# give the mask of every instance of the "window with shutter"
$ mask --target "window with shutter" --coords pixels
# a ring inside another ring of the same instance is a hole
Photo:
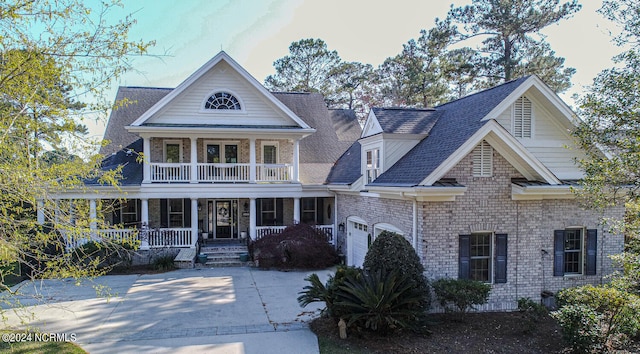
[[[554,276],[575,275],[596,275],[597,241],[597,230],[593,229],[586,230],[583,228],[571,228],[567,229],[554,231]]]
[[[492,161],[493,153],[492,148],[487,142],[483,140],[473,151],[473,177],[492,177]]]
[[[475,233],[468,235],[459,235],[459,278],[464,279],[470,279],[490,283],[507,283],[507,234],[496,234],[489,232],[483,233]]]
[[[532,105],[531,101],[527,97],[521,97],[515,102],[513,110],[513,133],[515,137],[520,138],[532,138]]]

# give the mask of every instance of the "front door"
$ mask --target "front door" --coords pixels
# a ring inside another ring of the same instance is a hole
[[[237,228],[237,200],[212,200],[208,202],[208,210],[209,230],[212,232],[215,239],[225,239],[236,238],[238,237]]]

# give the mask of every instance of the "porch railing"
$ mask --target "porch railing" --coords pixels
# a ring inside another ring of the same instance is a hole
[[[260,164],[256,165],[257,171],[257,180],[267,182],[281,182],[290,181],[293,173],[293,166],[285,164]]]
[[[65,245],[67,249],[72,249],[83,245],[90,241],[101,241],[104,237],[116,242],[133,242],[139,240],[141,241],[140,248],[183,247],[194,247],[198,238],[194,239],[190,228],[164,228],[162,229],[150,229],[146,230],[130,229],[109,229],[95,230],[93,238],[91,230],[87,230],[80,233],[61,232],[65,241]]]
[[[150,248],[167,247],[190,247],[195,244],[192,233],[190,228],[166,228],[162,229],[152,229],[146,230],[146,237]]]
[[[155,182],[188,182],[190,179],[190,163],[150,163],[151,180]]]
[[[257,226],[256,229],[256,240],[268,235],[281,232],[288,226]],[[334,225],[315,225],[314,227],[323,234],[324,234],[326,238],[329,243],[335,246],[334,229]]]

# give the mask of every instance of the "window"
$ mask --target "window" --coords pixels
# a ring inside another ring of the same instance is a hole
[[[184,204],[182,199],[168,199],[168,214],[169,226],[170,228],[174,227],[178,227],[180,228],[184,226]]]
[[[134,225],[138,223],[140,219],[138,211],[138,204],[137,200],[126,200],[121,203],[121,218],[122,218],[121,222],[126,226]]]
[[[513,133],[515,137],[520,138],[532,138],[532,105],[531,101],[527,97],[521,97],[515,102],[513,112]]]
[[[366,150],[366,169],[367,183],[371,183],[373,181],[379,176],[380,172],[380,153],[379,149]]]
[[[165,141],[164,146],[164,162],[171,163],[177,163],[182,162],[182,145],[181,141],[175,140]]]
[[[262,146],[263,156],[263,163],[266,164],[277,164],[278,162],[277,143],[267,143]]]
[[[204,146],[206,153],[206,163],[238,163],[239,148],[237,142],[229,141],[212,141],[205,141]]]
[[[227,92],[217,92],[208,98],[205,104],[205,109],[218,110],[241,110],[241,106],[237,98],[233,95]]]
[[[316,198],[301,198],[302,210],[302,223],[316,223]]]
[[[493,153],[492,148],[487,142],[483,140],[473,151],[473,177],[492,177],[492,161]]]
[[[260,209],[261,215],[262,225],[276,225],[277,221],[276,216],[276,203],[275,199],[260,199],[261,204]]]
[[[491,283],[506,283],[507,267],[507,234],[496,234],[489,232],[482,232],[468,235],[459,235],[459,278],[464,279],[469,279]]]
[[[596,275],[597,238],[597,230],[593,229],[586,230],[580,227],[554,231],[554,276],[575,275]]]

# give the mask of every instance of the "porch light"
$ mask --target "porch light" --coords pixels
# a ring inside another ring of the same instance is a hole
[[[197,208],[199,212],[200,211],[202,210],[202,206],[201,202],[198,202]]]
[[[249,210],[249,205],[246,201],[243,205],[243,208],[244,212],[248,212]]]
[[[345,226],[344,222],[342,222],[338,225],[338,229],[340,232],[344,232],[345,230]]]

